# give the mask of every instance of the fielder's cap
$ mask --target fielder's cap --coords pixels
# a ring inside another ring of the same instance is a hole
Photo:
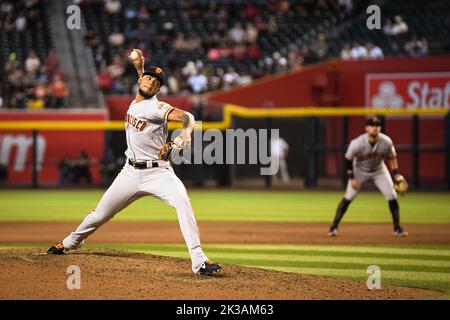
[[[143,75],[150,75],[156,77],[160,82],[162,87],[166,82],[166,76],[162,68],[155,66],[150,66],[144,71]]]
[[[367,119],[367,125],[370,126],[381,126],[381,119],[379,117],[375,116],[373,117],[369,117],[371,118]]]

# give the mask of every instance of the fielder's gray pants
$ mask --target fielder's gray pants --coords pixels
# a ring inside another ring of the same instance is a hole
[[[376,186],[388,201],[393,200],[397,198],[396,192],[394,188],[394,184],[387,168],[383,162],[379,170],[372,172],[367,172],[362,170],[355,166],[354,167],[353,171],[355,179],[359,182],[359,189],[354,189],[351,185],[349,179],[344,197],[344,198],[350,201],[356,197],[360,190],[363,184],[369,181],[373,181]]]

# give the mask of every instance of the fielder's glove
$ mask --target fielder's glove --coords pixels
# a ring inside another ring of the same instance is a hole
[[[175,142],[171,141],[169,141],[162,146],[159,152],[158,157],[160,160],[169,161],[170,161],[172,156],[174,152],[182,150]]]
[[[404,195],[408,189],[408,184],[406,180],[402,175],[398,174],[397,173],[394,177],[394,185],[395,189],[399,194]]]

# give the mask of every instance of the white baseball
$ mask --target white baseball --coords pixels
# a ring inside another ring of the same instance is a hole
[[[130,55],[131,59],[135,60],[138,59],[139,55],[135,50],[133,50]]]

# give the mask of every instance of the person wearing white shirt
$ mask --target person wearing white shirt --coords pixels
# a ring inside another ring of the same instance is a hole
[[[271,142],[271,156],[273,160],[279,162],[279,170],[276,177],[280,174],[283,183],[288,183],[290,179],[288,171],[286,159],[289,149],[289,145],[284,139],[280,137],[276,138],[272,137]]]

